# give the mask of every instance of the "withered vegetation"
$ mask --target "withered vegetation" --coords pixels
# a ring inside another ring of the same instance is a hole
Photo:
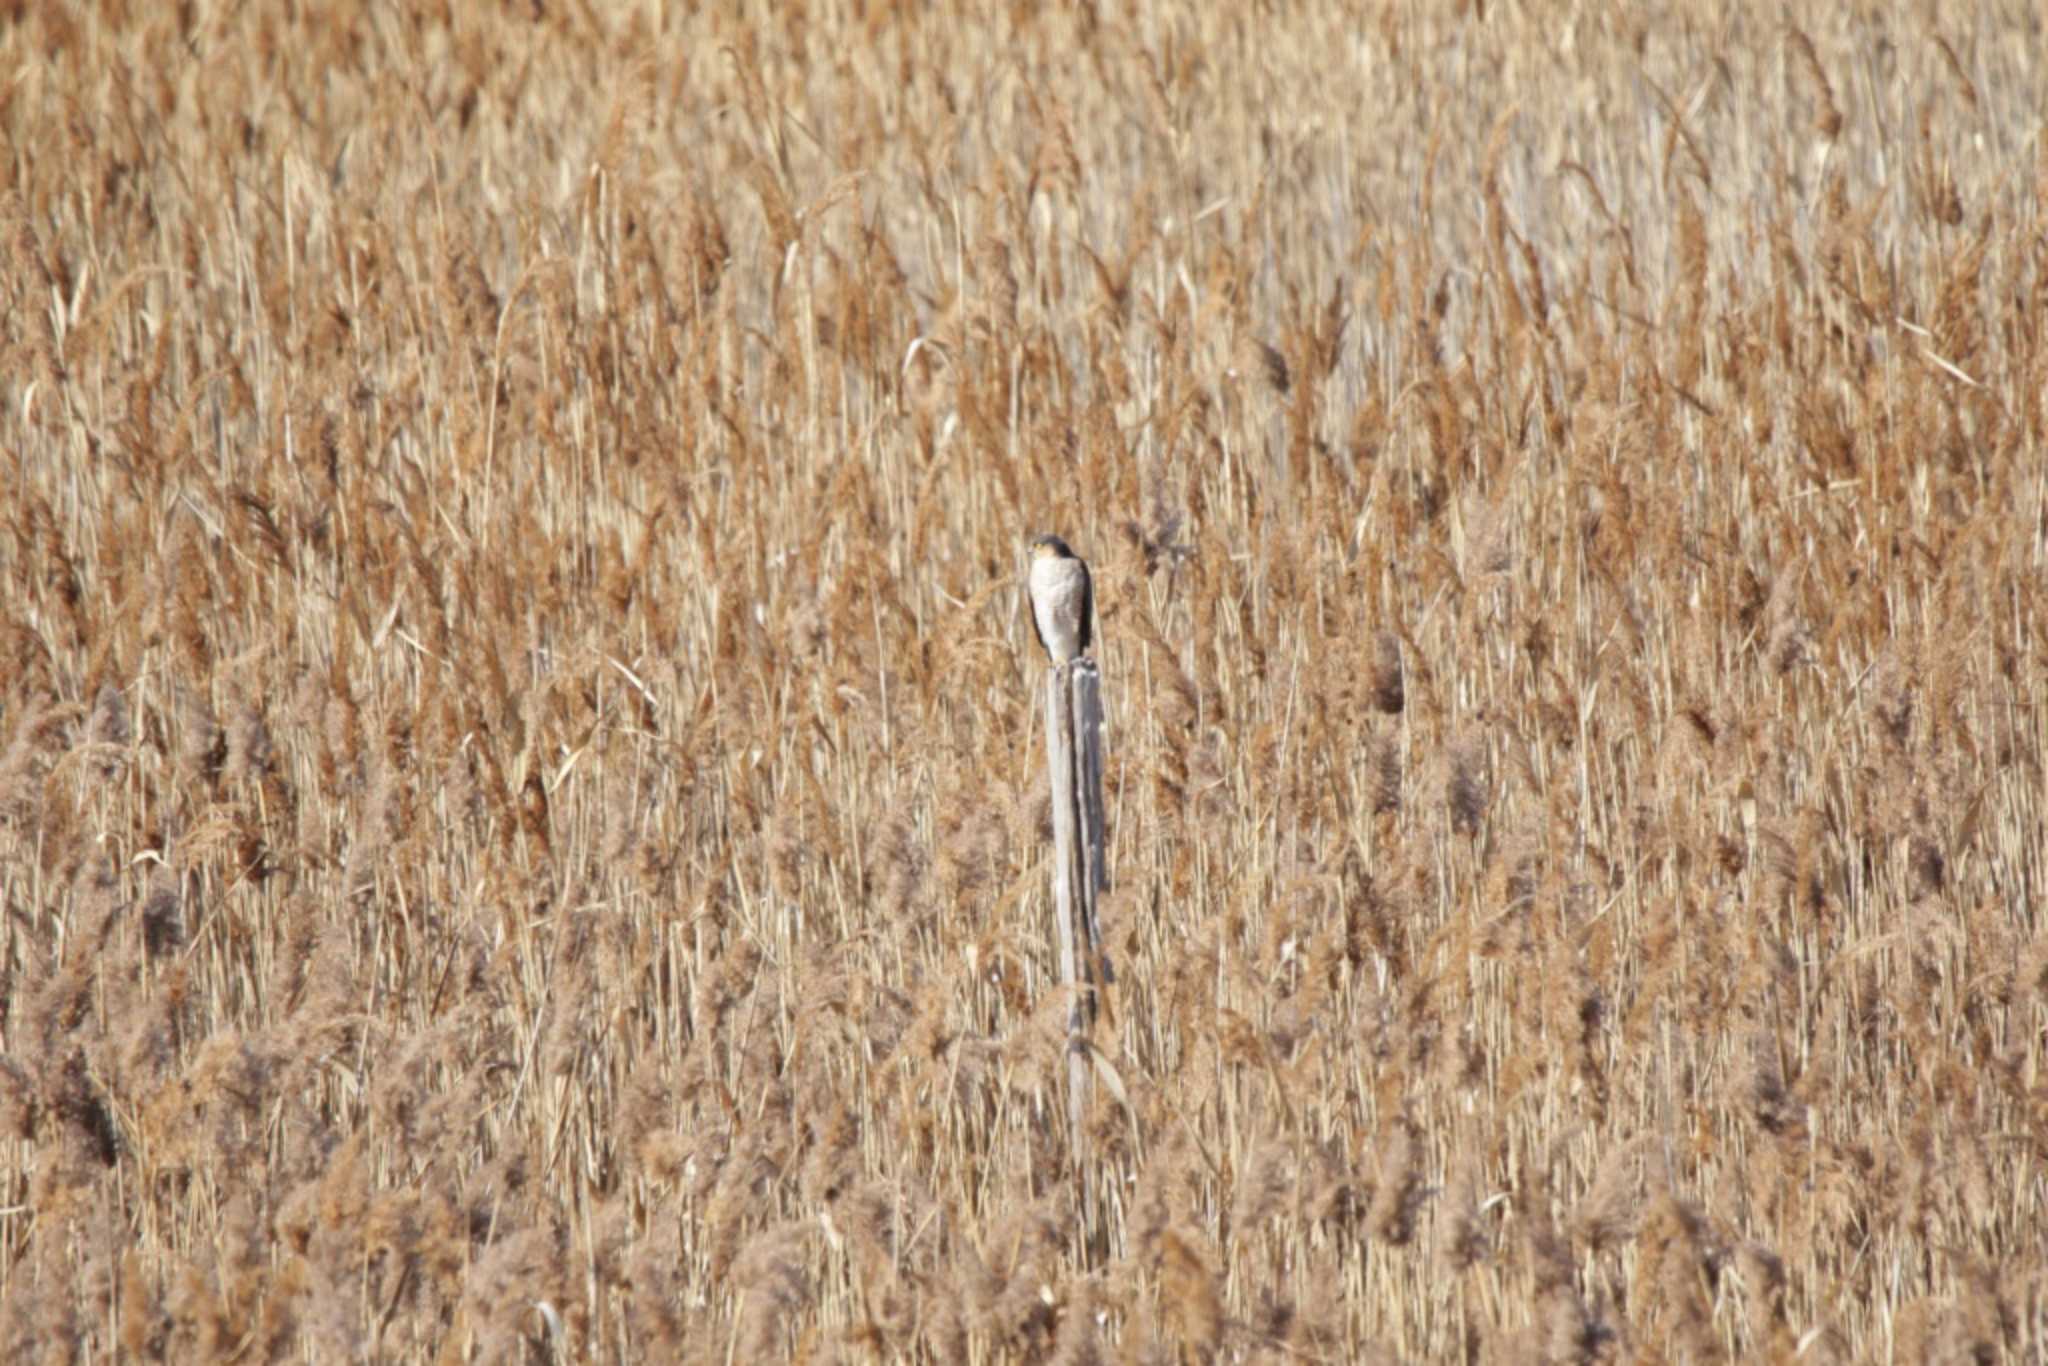
[[[2048,666],[2048,41],[2029,5],[1493,4],[1020,6],[964,15],[888,6],[200,4],[11,5],[0,33],[0,1359],[1354,1361],[2039,1359],[2048,1352],[2048,887],[2043,806]],[[1081,1162],[1061,1120],[1067,999],[1051,979],[1038,660],[1017,592],[1028,533],[1060,531],[1094,562],[1109,719],[1114,998]]]

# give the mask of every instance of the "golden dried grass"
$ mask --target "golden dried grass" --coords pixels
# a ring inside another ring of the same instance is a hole
[[[0,1356],[204,1359],[1548,1360],[2036,1357],[2048,1350],[2043,742],[2048,351],[2039,25],[2004,2],[1941,15],[1549,4],[1244,17],[1203,6],[978,15],[661,7],[367,15],[350,6],[22,9],[3,29],[0,354]],[[1024,534],[1054,526],[1094,559],[1111,718],[1113,1028],[1082,1160],[1061,1122],[1066,998],[1049,977],[1036,668],[1015,590]]]

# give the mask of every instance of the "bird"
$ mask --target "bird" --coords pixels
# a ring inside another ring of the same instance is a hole
[[[1028,576],[1032,621],[1037,638],[1055,665],[1064,665],[1088,652],[1092,642],[1093,595],[1091,575],[1085,562],[1058,536],[1040,535],[1031,542],[1032,558]]]

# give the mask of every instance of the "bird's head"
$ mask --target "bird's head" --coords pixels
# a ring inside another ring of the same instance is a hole
[[[1036,536],[1030,543],[1031,553],[1035,559],[1061,559],[1074,558],[1074,553],[1061,538],[1049,534]]]

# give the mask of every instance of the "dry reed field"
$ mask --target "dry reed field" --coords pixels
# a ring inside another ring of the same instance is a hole
[[[0,1355],[11,1361],[2028,1361],[2048,1356],[2048,718],[2048,36],[2031,4],[1393,3],[1356,9],[1151,3],[936,13],[912,6],[138,4],[9,5],[0,27]],[[1110,999],[1083,1141],[1064,1121],[1068,995],[1053,970],[1042,683],[1020,589],[1029,535],[1059,532],[1094,565],[1107,727]]]

